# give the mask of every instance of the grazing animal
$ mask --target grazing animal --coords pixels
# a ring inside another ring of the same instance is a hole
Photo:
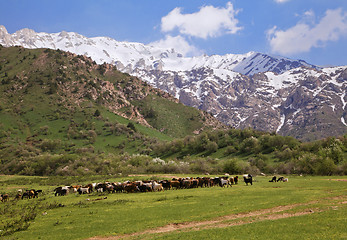
[[[159,182],[165,190],[170,190],[171,186],[171,183],[170,182],[166,180],[163,180]]]
[[[153,181],[152,184],[152,190],[155,191],[163,191],[164,190],[162,184],[158,183],[155,181]]]
[[[284,178],[283,181],[284,182],[288,182],[289,181],[288,178]]]
[[[89,187],[81,187],[77,190],[79,194],[89,194]]]
[[[33,189],[29,190],[27,190],[23,193],[21,198],[23,199],[25,198],[29,199],[33,198],[38,197],[38,193]]]
[[[214,177],[216,178],[212,178],[210,182],[210,185],[213,186],[218,185],[220,181],[219,178],[220,177]]]
[[[208,177],[204,177],[202,178],[203,186],[206,187],[210,187],[211,183],[210,185],[211,179]]]
[[[185,188],[186,189],[190,188],[192,184],[192,180],[190,179],[182,179],[181,184],[181,188]]]
[[[147,192],[148,190],[147,191],[147,186],[145,185],[142,185],[138,186],[138,187],[141,193],[142,192]]]
[[[8,201],[9,199],[9,195],[7,194],[1,194],[0,197],[1,201],[4,202]]]
[[[105,183],[99,183],[95,186],[95,190],[98,192],[105,192],[107,189],[107,184]]]
[[[224,177],[219,179],[219,183],[220,187],[225,187],[225,186],[229,187],[229,184],[231,187],[230,181],[229,183],[228,177]]]
[[[89,188],[89,193],[93,192],[93,184],[88,184],[83,187],[85,188]]]
[[[234,179],[234,183],[237,184],[238,184],[238,176],[235,176]]]
[[[124,190],[128,193],[131,193],[140,191],[138,187],[139,186],[135,186],[137,185],[133,183],[129,183],[124,186]]]
[[[112,184],[108,184],[110,185],[106,185],[108,186],[106,187],[108,192],[110,193],[114,193],[115,191],[115,189],[113,185]]]
[[[283,181],[284,177],[279,177],[277,180],[277,182],[282,181]]]
[[[253,179],[252,181],[252,175],[250,174],[245,174],[244,176],[243,174],[244,181],[246,184],[247,186],[248,184],[249,182],[252,186]]]
[[[179,189],[180,187],[181,186],[179,181],[175,180],[171,180],[170,182],[171,186],[171,188],[174,188]]]
[[[123,183],[117,182],[111,184],[114,186],[114,190],[118,193],[123,192],[124,188],[122,184]]]
[[[59,187],[58,187],[54,190],[55,192],[55,196],[65,196],[68,192],[67,188]]]
[[[14,199],[16,200],[20,200],[22,196],[23,195],[19,192],[18,192],[15,197]]]
[[[199,180],[197,179],[192,179],[191,182],[191,187],[194,188],[198,188],[199,184]]]
[[[268,181],[270,182],[276,182],[276,176],[275,176],[270,180]]]

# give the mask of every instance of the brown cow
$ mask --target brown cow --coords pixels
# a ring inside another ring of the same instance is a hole
[[[36,197],[38,197],[38,195],[35,191],[34,189],[30,189],[32,190],[27,190],[23,193],[21,198],[23,199],[25,198],[30,199]]]
[[[20,192],[18,192],[15,197],[14,200],[20,200],[22,195]]]
[[[174,188],[179,189],[181,184],[180,183],[180,182],[176,180],[172,180],[170,181],[171,187],[172,188]]]
[[[9,195],[7,194],[1,194],[0,197],[2,202],[5,202],[9,200]]]
[[[124,186],[124,190],[128,193],[131,193],[139,191],[139,188],[135,185],[137,184],[131,183],[129,183]]]
[[[191,187],[192,183],[192,180],[190,179],[182,179],[181,183],[181,187],[183,188],[187,188],[186,189]]]

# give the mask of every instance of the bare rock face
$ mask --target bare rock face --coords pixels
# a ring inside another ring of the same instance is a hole
[[[240,128],[253,128],[264,131],[276,132],[283,135],[290,135],[302,140],[312,140],[324,137],[342,135],[347,132],[346,95],[347,89],[346,67],[325,68],[320,70],[304,67],[300,67],[281,74],[275,74],[271,72],[259,73],[252,76],[247,76],[233,72],[221,78],[215,69],[201,68],[194,71],[177,72],[167,71],[156,71],[156,78],[152,78],[151,84],[168,92],[179,98],[182,103],[204,110],[212,114],[221,121],[233,127]],[[142,76],[146,75],[142,71]]]

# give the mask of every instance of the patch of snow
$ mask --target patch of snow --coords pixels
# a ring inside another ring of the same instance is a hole
[[[278,127],[276,131],[276,133],[279,132],[279,131],[283,126],[285,122],[285,114],[282,114],[280,121],[280,125]]]
[[[344,110],[347,103],[347,101],[346,103],[344,99],[346,95],[346,93],[345,93],[341,95],[341,101],[343,106],[342,107],[343,111]]]
[[[329,107],[331,107],[334,112],[335,110],[336,105],[332,105]]]

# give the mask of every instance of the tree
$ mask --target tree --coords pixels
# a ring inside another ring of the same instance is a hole
[[[137,131],[135,125],[131,122],[129,122],[127,126],[127,127],[131,129],[135,132]]]
[[[94,114],[95,117],[99,117],[101,114],[99,110],[97,108]]]

